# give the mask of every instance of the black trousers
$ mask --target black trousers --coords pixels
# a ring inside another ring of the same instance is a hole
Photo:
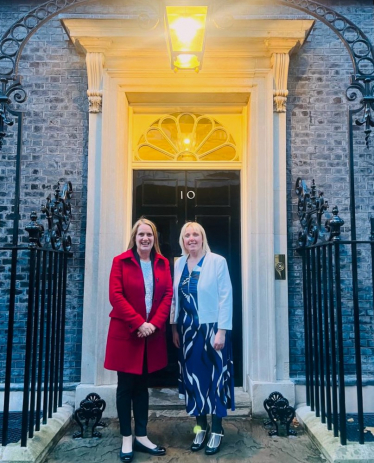
[[[122,436],[129,436],[132,434],[131,425],[131,402],[133,406],[133,412],[135,424],[135,435],[141,437],[147,435],[148,412],[149,406],[148,379],[148,375],[146,365],[141,375],[131,374],[133,373],[118,372],[118,381],[116,399],[117,409],[120,425],[120,432]]]

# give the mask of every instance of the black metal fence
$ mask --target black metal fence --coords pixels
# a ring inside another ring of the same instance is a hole
[[[2,262],[9,262],[9,268],[13,269],[10,275],[9,288],[3,287],[1,292],[8,291],[9,300],[6,365],[4,388],[4,403],[2,429],[2,445],[6,446],[8,442],[11,387],[14,349],[24,360],[23,375],[23,390],[21,436],[21,446],[26,446],[27,436],[33,437],[34,432],[40,429],[40,417],[44,425],[62,403],[65,325],[67,270],[67,261],[71,254],[66,251],[60,251],[41,249],[31,249],[19,247],[14,249],[2,247],[0,253]],[[27,277],[27,291],[26,318],[22,316],[24,303],[17,303],[18,295],[22,296],[24,291],[19,288],[19,282],[25,283],[25,273]],[[20,342],[23,338],[20,332],[26,332],[25,343],[17,344],[16,337]],[[17,319],[17,328],[15,329],[16,318],[20,311],[22,317],[21,322]]]
[[[9,439],[11,428],[10,423],[21,430],[17,434],[21,440],[21,446],[27,446],[27,437],[33,437],[35,431],[39,431],[41,421],[44,425],[62,403],[64,359],[65,323],[67,289],[68,261],[71,256],[71,237],[67,234],[71,219],[71,209],[70,200],[72,193],[71,183],[67,182],[61,191],[58,183],[53,199],[49,194],[46,205],[41,208],[48,222],[48,230],[37,222],[37,212],[31,213],[31,223],[25,228],[29,234],[29,246],[11,245],[0,247],[1,274],[0,279],[0,300],[3,306],[7,308],[5,324],[7,325],[6,338],[5,367],[4,388],[4,403],[1,424],[1,440],[3,447],[15,438]],[[20,410],[10,410],[12,390],[18,378],[23,381],[22,396],[21,422],[17,423],[11,416],[15,413],[20,416]]]
[[[333,241],[302,247],[298,249],[302,256],[306,377],[306,395],[307,403],[329,430],[333,429],[334,437],[340,435],[340,441],[344,446],[347,442],[346,383],[347,376],[354,377],[357,390],[357,403],[359,442],[364,444],[363,374],[366,368],[370,368],[370,362],[366,362],[362,351],[371,344],[373,336],[374,260],[374,241],[341,241],[337,239]],[[372,219],[372,232],[374,227]]]

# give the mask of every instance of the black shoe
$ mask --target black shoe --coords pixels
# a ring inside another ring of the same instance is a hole
[[[208,439],[208,436],[210,428],[208,424],[206,430],[200,430],[200,431],[196,433],[195,438],[190,448],[194,452],[201,450],[205,445]]]
[[[205,452],[206,455],[213,455],[219,452],[224,434],[224,430],[222,428],[221,434],[215,433],[212,432],[209,439]]]
[[[140,443],[136,438],[134,441],[134,445],[133,447],[135,451],[144,452],[142,453],[147,453],[154,456],[162,456],[166,454],[166,450],[164,447],[158,446],[155,448],[149,448]]]
[[[120,452],[119,456],[121,461],[124,462],[129,463],[133,460],[134,452],[125,453],[120,450]]]

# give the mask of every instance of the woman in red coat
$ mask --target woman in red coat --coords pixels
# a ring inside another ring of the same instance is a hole
[[[165,448],[154,444],[147,438],[148,407],[149,399],[147,381],[147,374],[163,368],[167,365],[167,356],[165,332],[165,324],[169,315],[172,296],[172,283],[168,260],[161,255],[156,227],[152,222],[146,219],[140,219],[134,225],[127,251],[114,258],[110,275],[109,296],[112,307],[104,365],[106,369],[117,371],[118,383],[116,399],[121,433],[123,437],[120,458],[122,462],[131,462],[133,458],[133,450],[131,424],[131,403],[132,401],[135,424],[134,450],[141,451],[156,456],[165,455]]]

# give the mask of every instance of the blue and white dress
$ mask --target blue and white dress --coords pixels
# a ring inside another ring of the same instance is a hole
[[[179,295],[180,307],[178,319],[178,328],[182,346],[179,350],[179,392],[185,399],[187,413],[194,416],[210,414],[215,414],[219,417],[227,416],[227,409],[234,409],[234,386],[232,352],[231,331],[226,331],[225,347],[217,352],[213,347],[215,335],[218,329],[217,323],[199,324],[199,318],[197,296],[197,285],[205,255],[190,274],[188,270],[188,263],[185,264],[179,284]]]

